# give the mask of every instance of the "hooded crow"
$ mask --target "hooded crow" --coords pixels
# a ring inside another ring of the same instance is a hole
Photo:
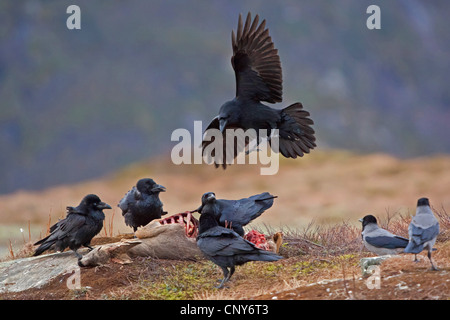
[[[209,202],[211,205],[216,207],[213,213],[220,226],[232,228],[237,233],[241,236],[244,236],[244,231],[243,227],[261,215],[266,210],[272,207],[274,200],[278,196],[274,196],[267,192],[251,196],[252,197],[236,200],[216,199],[214,192],[207,192],[202,197],[202,204],[196,211],[202,213],[204,203],[206,203],[208,198],[210,195],[215,196]]]
[[[366,215],[365,217],[359,220],[362,224],[362,238],[366,249],[378,255],[394,255],[402,252],[408,243],[408,239],[395,235],[388,231],[378,226],[376,218],[372,215]]]
[[[428,198],[420,198],[417,203],[416,215],[413,217],[408,229],[409,233],[409,243],[403,252],[417,254],[424,250],[428,250],[428,257],[430,261],[432,270],[439,270],[434,264],[432,260],[431,254],[439,232],[439,222],[435,217],[430,207],[429,200]]]
[[[90,243],[93,237],[101,231],[105,217],[102,209],[111,209],[111,206],[101,201],[97,195],[91,194],[85,196],[77,207],[67,207],[67,217],[59,221],[50,228],[50,234],[46,237],[38,241],[33,245],[41,245],[35,250],[34,257],[42,254],[45,250],[52,249],[58,251],[62,251],[68,247],[75,252],[79,260],[82,256],[76,251],[82,246],[87,247],[92,250]]]
[[[217,207],[215,204],[215,197],[213,193],[209,193],[201,198],[203,207],[199,221],[199,234],[197,237],[197,245],[206,257],[221,268],[224,276],[218,288],[222,288],[225,282],[229,280],[235,271],[235,266],[244,264],[250,261],[276,261],[283,258],[272,252],[257,248],[254,244],[246,240],[234,231],[230,229],[219,226],[215,216],[217,215]]]
[[[133,187],[121,200],[117,206],[122,210],[126,225],[132,227],[135,233],[138,227],[147,225],[150,222],[155,219],[160,219],[162,215],[168,214],[163,209],[163,204],[159,198],[159,194],[166,191],[165,187],[156,183],[153,179],[145,178],[146,179],[141,179],[137,182],[136,187]]]
[[[293,104],[283,109],[277,109],[264,105],[261,101],[272,103],[282,102],[282,73],[281,64],[278,52],[275,48],[264,20],[259,25],[259,16],[255,15],[253,22],[249,11],[244,25],[240,14],[236,34],[232,30],[232,45],[233,53],[231,61],[235,73],[236,89],[236,95],[234,99],[223,104],[219,111],[219,115],[214,118],[205,130],[202,145],[203,155],[214,161],[216,167],[222,165],[223,169],[234,160],[238,154],[249,147],[250,141],[258,144],[263,137],[259,135],[260,130],[266,130],[268,143],[271,144],[271,137],[273,129],[278,129],[279,149],[273,151],[280,152],[284,157],[291,158],[301,157],[316,146],[313,126],[314,122],[309,118],[310,115],[299,102]],[[249,129],[255,129],[257,136],[251,136],[242,143],[235,143],[227,148],[226,142],[228,133],[226,129],[241,129],[245,131]],[[222,134],[223,152],[207,148],[215,139],[208,129],[218,129]]]

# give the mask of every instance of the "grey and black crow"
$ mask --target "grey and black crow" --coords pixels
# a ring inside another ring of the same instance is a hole
[[[219,111],[219,115],[214,118],[205,130],[202,145],[203,155],[214,161],[216,168],[221,165],[225,169],[239,153],[249,147],[250,140],[260,142],[259,130],[266,130],[268,142],[274,147],[271,143],[273,130],[278,128],[279,150],[273,150],[281,153],[284,157],[291,158],[301,157],[312,149],[316,147],[313,125],[310,115],[299,102],[293,104],[283,109],[277,109],[264,105],[261,101],[272,103],[282,102],[282,73],[281,64],[278,52],[275,48],[264,20],[259,25],[259,15],[253,21],[249,12],[244,25],[240,14],[236,34],[232,30],[232,45],[233,53],[231,61],[235,73],[236,87],[236,95],[234,99],[223,104]],[[226,137],[228,133],[226,129],[254,129],[258,135],[249,138],[243,143],[235,143],[227,148]],[[223,151],[210,150],[210,144],[215,141],[215,137],[208,129],[216,129],[222,133]]]
[[[35,243],[35,245],[40,245],[35,251],[34,256],[38,256],[48,249],[53,249],[57,251],[62,251],[68,247],[75,252],[76,255],[80,260],[82,256],[76,251],[82,246],[87,247],[92,250],[90,243],[93,237],[99,233],[102,229],[105,216],[102,210],[107,209],[111,209],[111,206],[101,201],[97,195],[91,194],[85,196],[77,207],[67,207],[67,217],[59,221],[50,228],[50,234],[44,238]]]
[[[162,215],[168,214],[163,209],[163,204],[159,198],[159,194],[166,191],[165,187],[156,183],[153,179],[145,178],[146,179],[141,179],[137,182],[136,187],[133,187],[121,200],[117,206],[122,210],[126,225],[132,227],[135,233],[138,227],[147,225],[150,222],[155,219],[160,219]]]
[[[439,232],[439,222],[435,217],[430,207],[429,200],[428,198],[420,198],[417,203],[416,215],[413,217],[408,229],[409,233],[409,243],[403,252],[417,254],[424,250],[428,250],[428,257],[430,261],[432,270],[438,270],[432,260],[431,254]]]
[[[244,231],[243,227],[261,215],[266,210],[272,207],[274,200],[278,196],[274,196],[267,192],[251,196],[251,197],[236,200],[216,199],[214,192],[207,192],[202,197],[202,204],[196,211],[201,214],[203,209],[203,204],[210,195],[214,195],[214,201],[209,204],[216,207],[213,212],[220,226],[225,227],[230,227],[241,236],[244,236]]]
[[[378,255],[394,255],[402,252],[408,243],[408,239],[395,235],[388,231],[378,226],[376,218],[372,215],[366,215],[365,217],[359,220],[362,224],[362,238],[366,249]]]
[[[235,266],[243,264],[250,261],[275,261],[283,258],[272,252],[257,248],[254,244],[246,240],[234,231],[230,229],[219,226],[216,218],[217,212],[217,206],[214,205],[216,199],[212,192],[201,198],[203,207],[199,221],[199,234],[197,237],[197,245],[206,257],[221,268],[224,276],[218,288],[222,288],[225,282],[229,280],[235,271]]]

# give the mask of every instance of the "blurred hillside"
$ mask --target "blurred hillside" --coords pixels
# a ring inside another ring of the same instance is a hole
[[[193,120],[208,121],[216,115],[221,104],[234,97],[234,77],[230,62],[231,51],[230,38],[231,30],[236,28],[238,13],[258,13],[266,20],[282,61],[284,84],[284,105],[300,100],[315,120],[319,148],[342,148],[363,152],[386,152],[396,156],[407,157],[450,152],[450,99],[448,66],[450,50],[449,19],[450,5],[449,1],[327,1],[145,1],[75,1],[81,10],[81,30],[66,29],[66,9],[73,1],[7,1],[0,2],[0,194],[20,189],[39,189],[55,184],[68,183],[98,177],[130,163],[169,152],[175,143],[170,141],[170,133],[177,128],[193,129]],[[376,2],[381,8],[381,30],[368,30],[366,8]]]
[[[359,226],[358,218],[368,213],[380,216],[388,212],[392,214],[399,213],[407,215],[415,213],[417,199],[421,197],[429,197],[432,206],[437,209],[450,207],[448,192],[450,188],[450,156],[438,156],[407,160],[403,160],[384,154],[360,155],[342,151],[322,151],[318,150],[302,161],[290,159],[281,159],[278,175],[264,176],[259,174],[261,165],[235,165],[225,170],[217,170],[211,175],[211,168],[203,165],[179,166],[172,164],[169,157],[164,157],[139,163],[135,163],[103,178],[90,180],[75,184],[62,185],[39,191],[22,191],[0,196],[1,211],[0,226],[17,226],[14,231],[27,228],[27,222],[37,226],[34,231],[41,232],[50,217],[53,222],[66,216],[66,206],[75,206],[87,193],[96,193],[104,201],[112,206],[112,210],[105,210],[107,221],[114,219],[114,232],[130,232],[117,205],[126,192],[142,177],[151,177],[167,188],[167,192],[159,194],[165,209],[170,215],[198,208],[203,193],[213,191],[219,199],[238,199],[266,191],[278,196],[273,207],[260,217],[255,223],[270,225],[274,227],[286,226],[294,228],[303,227],[313,220],[320,224],[338,223],[344,220]]]
[[[319,225],[333,225],[344,221],[360,228],[359,218],[371,213],[377,217],[400,214],[406,217],[415,214],[417,198],[428,197],[433,208],[440,210],[450,208],[450,156],[437,156],[403,160],[384,154],[361,155],[340,151],[324,151],[318,150],[302,160],[281,159],[278,175],[260,176],[260,165],[235,165],[225,170],[216,170],[212,176],[210,167],[203,165],[177,166],[171,163],[170,157],[163,157],[130,165],[100,179],[94,179],[74,184],[61,185],[38,191],[21,191],[6,195],[0,195],[0,260],[5,253],[10,240],[15,249],[20,248],[28,237],[29,223],[32,242],[42,238],[49,226],[66,215],[66,206],[76,206],[87,193],[96,193],[104,201],[112,206],[112,210],[105,210],[106,224],[100,235],[130,233],[132,229],[126,225],[117,204],[127,191],[142,177],[152,177],[167,188],[167,192],[161,193],[160,198],[169,215],[199,208],[202,193],[214,191],[219,199],[238,199],[266,191],[278,196],[272,207],[249,226],[262,228],[266,225],[273,229],[285,229],[300,230],[313,221]]]

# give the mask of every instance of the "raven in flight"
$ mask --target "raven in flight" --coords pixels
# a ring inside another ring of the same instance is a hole
[[[278,128],[279,150],[273,150],[280,153],[285,157],[290,158],[301,157],[316,146],[314,132],[311,126],[315,123],[309,118],[310,114],[303,107],[301,103],[297,102],[283,109],[277,109],[264,105],[261,101],[272,103],[282,102],[282,72],[280,58],[269,34],[269,30],[265,28],[265,20],[258,26],[259,18],[257,14],[253,22],[249,11],[244,25],[240,14],[236,35],[232,30],[232,44],[233,54],[231,61],[235,73],[236,87],[236,95],[234,99],[223,104],[219,111],[219,115],[214,118],[205,130],[202,143],[202,152],[209,160],[213,160],[216,168],[221,165],[225,169],[241,151],[250,152],[249,147],[250,143],[256,141],[257,146],[263,138],[267,139],[272,148],[273,130]],[[236,132],[231,134],[227,129],[256,130],[256,136],[248,136],[240,143],[235,140],[233,144],[227,147],[227,135],[236,136]],[[215,141],[216,137],[210,129],[218,129],[221,133],[223,150],[216,150],[209,145]],[[260,129],[267,130],[267,138],[259,134]]]
[[[213,213],[220,226],[232,228],[237,233],[241,236],[244,236],[244,231],[243,227],[261,215],[266,210],[272,207],[274,200],[272,200],[278,196],[274,196],[267,192],[251,196],[252,197],[236,200],[216,199],[214,192],[207,192],[202,197],[202,205],[197,209],[193,211],[202,214],[204,204],[210,196],[215,196],[209,200],[210,206],[214,206],[216,207]]]
[[[163,204],[159,198],[159,194],[166,191],[165,187],[156,183],[153,179],[145,178],[146,179],[141,179],[137,182],[136,187],[133,187],[121,200],[117,206],[122,210],[126,225],[132,227],[135,233],[138,227],[147,225],[150,222],[155,219],[160,219],[162,215],[168,214],[163,209]]]
[[[235,266],[244,264],[250,261],[276,261],[283,258],[270,251],[263,250],[258,248],[252,243],[243,238],[233,230],[219,226],[215,216],[218,214],[215,202],[215,197],[213,193],[209,193],[201,199],[203,207],[199,221],[199,234],[197,238],[197,244],[199,248],[206,257],[222,269],[224,277],[218,288],[222,288],[225,282],[228,281],[235,271]]]
[[[90,243],[93,237],[101,231],[105,217],[102,209],[111,209],[111,206],[101,201],[97,195],[89,194],[83,198],[80,204],[76,207],[67,207],[67,217],[59,221],[50,228],[50,234],[46,237],[38,241],[33,245],[40,245],[35,251],[34,256],[38,256],[48,249],[53,249],[61,252],[68,247],[75,252],[79,260],[83,257],[76,251],[82,246],[87,247],[92,250]]]

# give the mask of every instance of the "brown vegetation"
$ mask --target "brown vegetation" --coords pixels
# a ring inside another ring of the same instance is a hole
[[[65,206],[77,204],[86,193],[95,192],[105,201],[113,206],[113,210],[106,214],[105,228],[93,244],[115,241],[124,233],[132,232],[124,224],[119,210],[115,205],[125,193],[141,177],[154,177],[168,189],[160,196],[170,214],[197,208],[203,192],[214,191],[219,198],[239,198],[266,191],[279,195],[273,207],[262,215],[252,227],[266,234],[282,231],[284,242],[279,251],[285,259],[272,263],[251,263],[238,267],[233,279],[224,290],[213,289],[217,279],[221,277],[221,271],[209,261],[182,261],[135,258],[131,264],[123,265],[112,263],[102,267],[82,269],[82,290],[76,292],[66,289],[64,275],[42,289],[2,295],[6,299],[275,299],[446,299],[450,297],[447,280],[450,269],[450,217],[445,208],[450,208],[450,162],[447,156],[402,161],[386,155],[358,155],[337,152],[315,152],[300,160],[281,160],[279,173],[275,176],[259,176],[259,168],[251,166],[234,166],[224,171],[205,166],[174,166],[162,160],[131,166],[120,172],[100,180],[69,186],[61,186],[38,192],[22,192],[0,197],[2,207],[1,224],[27,225],[31,221],[31,230],[12,241],[10,252],[16,257],[29,255],[32,251],[31,243],[46,233],[49,225],[65,214]],[[370,212],[378,218],[380,225],[401,236],[407,236],[407,229],[418,198],[424,196],[429,197],[435,213],[440,220],[441,230],[433,255],[442,271],[428,272],[429,264],[425,254],[421,254],[421,263],[412,263],[412,256],[404,255],[386,261],[382,266],[381,290],[367,290],[364,279],[360,278],[359,258],[372,256],[361,247],[359,218]],[[319,283],[327,279],[340,279],[333,282]]]
[[[187,261],[145,258],[134,258],[130,264],[111,263],[97,268],[81,268],[81,280],[82,288],[78,290],[68,290],[65,284],[69,275],[60,276],[41,289],[32,289],[19,293],[3,294],[1,298],[6,299],[446,299],[450,298],[448,275],[450,268],[449,214],[443,210],[435,213],[440,218],[441,230],[433,257],[440,269],[437,273],[431,270],[426,254],[420,254],[420,263],[413,263],[413,255],[402,255],[386,260],[380,267],[380,288],[370,289],[367,283],[368,279],[361,277],[359,259],[373,255],[362,249],[359,229],[344,222],[328,227],[312,223],[303,229],[283,230],[284,240],[279,252],[285,259],[272,263],[252,262],[238,268],[232,280],[224,290],[215,289],[216,282],[221,276],[221,270],[207,260]],[[388,229],[400,233],[406,231],[409,222],[401,216],[385,216],[383,222],[389,221]],[[96,245],[118,240],[121,237],[96,237],[92,244]]]
[[[22,225],[25,230],[29,220],[33,226],[41,226],[39,231],[33,228],[32,235],[38,237],[39,233],[44,234],[49,217],[54,221],[65,216],[65,208],[69,205],[76,205],[86,193],[97,193],[102,200],[112,205],[113,210],[106,210],[106,225],[111,226],[112,218],[114,228],[113,233],[130,232],[130,228],[126,227],[119,209],[116,205],[126,192],[142,177],[154,177],[167,187],[167,192],[161,195],[165,210],[172,214],[198,208],[202,193],[213,190],[219,198],[240,198],[268,190],[279,197],[272,208],[257,220],[258,224],[267,224],[273,227],[289,226],[293,228],[304,226],[314,219],[318,224],[335,223],[344,220],[353,225],[358,225],[357,219],[368,213],[381,217],[387,210],[391,213],[414,214],[416,201],[421,196],[429,196],[432,206],[450,208],[450,198],[447,193],[450,188],[450,157],[440,156],[407,160],[401,160],[384,154],[358,155],[342,151],[316,151],[299,160],[280,159],[280,168],[278,174],[271,176],[261,176],[257,165],[237,165],[229,167],[226,171],[203,165],[190,165],[178,166],[171,164],[170,159],[155,159],[151,162],[132,165],[119,172],[98,180],[72,185],[60,186],[37,192],[20,191],[13,194],[0,196],[1,211],[0,224],[4,225],[9,224]]]

